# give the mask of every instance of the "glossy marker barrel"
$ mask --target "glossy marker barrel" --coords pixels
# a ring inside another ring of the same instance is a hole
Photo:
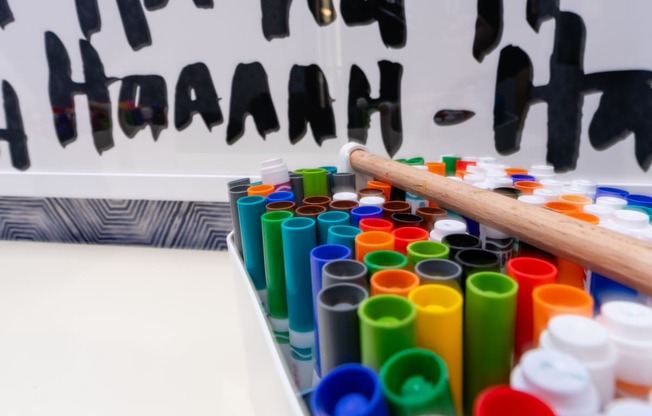
[[[266,306],[266,289],[262,233],[261,218],[265,211],[266,200],[264,196],[247,196],[237,200],[240,225],[242,235],[243,253],[245,267],[257,291],[261,302]]]
[[[408,297],[416,306],[417,310],[416,329],[416,346],[432,351],[442,358],[448,369],[452,393],[458,413],[462,414],[463,403],[462,399],[463,383],[462,375],[463,351],[462,345],[463,339],[463,299],[461,294],[456,290],[446,286],[438,285],[426,285],[415,288],[411,291]],[[426,260],[426,262],[437,260]]]
[[[311,396],[310,408],[314,416],[342,416],[346,415],[367,416],[389,416],[388,409],[382,393],[380,382],[375,372],[370,369],[359,364],[345,364],[338,367],[325,376],[317,386]]]
[[[419,241],[408,244],[407,248],[407,253],[409,266],[413,269],[417,263],[423,260],[434,258],[447,259],[449,254],[449,248],[445,245],[441,243],[433,241]]]
[[[262,225],[263,244],[269,313],[269,318],[276,340],[285,356],[286,362],[290,363],[289,333],[284,258],[281,226],[283,222],[293,217],[292,212],[286,211],[266,212],[261,218]]]
[[[455,262],[445,259],[426,259],[417,263],[415,267],[415,273],[419,276],[421,285],[436,284],[450,287],[462,294],[462,268]]]
[[[534,347],[533,336],[534,333],[532,293],[535,288],[544,284],[555,283],[557,279],[557,268],[551,263],[536,258],[518,257],[510,260],[507,264],[507,275],[513,278],[519,284],[519,290],[517,296],[517,311],[516,320],[515,343],[514,348],[516,362],[526,350]]]
[[[347,247],[343,245],[333,244],[327,244],[325,245],[320,245],[312,249],[310,253],[310,266],[311,280],[315,325],[315,353],[316,363],[315,367],[318,375],[321,376],[320,349],[320,343],[319,334],[317,326],[317,298],[322,288],[322,273],[324,265],[333,260],[347,259],[351,257],[351,250]]]
[[[451,234],[443,237],[441,242],[449,247],[449,258],[454,258],[456,254],[460,251],[465,249],[476,248],[481,248],[482,243],[478,237],[472,235],[466,234]]]
[[[285,221],[281,226],[282,230],[284,261],[286,276],[286,285],[291,349],[293,372],[298,389],[303,389],[311,386],[313,377],[314,321],[313,301],[310,275],[311,271],[310,252],[316,245],[316,221],[311,218],[292,218]]]
[[[369,277],[373,276],[373,274],[379,271],[389,269],[404,269],[407,265],[408,261],[406,256],[398,252],[391,250],[379,250],[368,253],[364,258],[364,264],[368,267]]]
[[[335,260],[325,264],[322,270],[322,288],[342,283],[346,283],[355,284],[367,290],[368,292],[368,270],[365,264],[356,260],[350,259],[344,259],[340,260]]]
[[[569,314],[584,316],[589,318],[593,318],[593,299],[589,294],[580,289],[565,285],[552,283],[539,286],[532,291],[533,311],[533,341],[537,346],[540,335],[546,328],[550,319],[556,315]]]
[[[318,245],[327,244],[328,238],[328,232],[331,227],[336,226],[348,226],[350,223],[350,218],[349,214],[343,211],[330,211],[319,214],[317,218],[317,223]]]
[[[352,256],[355,257],[355,240],[356,236],[362,232],[358,227],[337,225],[336,226],[330,227],[328,231],[327,244],[338,244],[346,246],[352,250]]]
[[[364,218],[382,218],[382,208],[374,206],[359,206],[352,209],[351,212],[351,225],[356,227],[359,225],[359,221]]]
[[[247,196],[247,190],[250,185],[246,184],[239,185],[236,185],[229,187],[229,201],[234,233],[234,241],[237,249],[241,256],[243,254],[242,241],[238,207],[237,203],[239,199]],[[245,181],[249,182],[248,177]]]
[[[346,282],[322,288],[317,298],[317,318],[320,344],[319,349],[322,376],[327,374],[338,366],[347,363],[357,363],[361,362],[360,353],[360,324],[357,312],[358,307],[368,296],[368,291],[357,285]]]
[[[314,196],[328,196],[328,188],[326,170],[322,168],[308,168],[300,170],[303,178],[303,192],[304,198]]]
[[[505,385],[501,385],[485,389],[478,397],[474,405],[473,416],[556,416],[548,404],[539,398],[529,393],[517,390]]]
[[[363,232],[355,236],[355,258],[359,261],[364,261],[364,258],[368,253],[379,250],[394,250],[394,237],[389,233],[378,231],[369,231],[367,232]]]
[[[419,285],[419,278],[413,273],[407,270],[395,269],[386,269],[374,273],[370,280],[371,295],[374,296],[384,294],[389,294],[398,295],[406,298],[411,291]]]
[[[394,237],[395,241],[395,250],[402,254],[407,255],[407,246],[411,243],[418,241],[427,241],[429,236],[428,232],[422,228],[418,227],[400,227],[402,228],[395,229],[391,232]]]
[[[466,284],[464,342],[464,409],[472,409],[474,400],[479,393],[486,388],[498,384],[505,384],[509,382],[514,341],[514,330],[516,310],[516,296],[518,289],[518,284],[511,278],[503,274],[492,272],[480,272],[472,275],[468,278]]]
[[[446,365],[438,355],[428,350],[417,348],[412,348],[401,351],[392,356],[382,367],[380,374],[381,384],[392,414],[398,416],[427,415],[455,416],[456,412],[452,401]]]
[[[415,346],[415,332],[416,306],[406,298],[395,295],[379,295],[366,299],[358,309],[361,328],[361,344],[362,364],[369,367],[375,371],[379,371],[384,362],[397,352]]]

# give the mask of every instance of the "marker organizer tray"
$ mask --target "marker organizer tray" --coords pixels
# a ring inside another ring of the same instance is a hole
[[[234,242],[233,231],[227,237],[227,243],[229,256],[233,266],[236,291],[240,307],[238,313],[239,318],[243,332],[244,344],[247,350],[247,373],[252,391],[251,396],[256,397],[255,402],[251,403],[257,414],[278,415],[309,415],[307,401],[312,390],[300,392],[295,388],[291,378],[290,364],[286,361],[276,342],[266,313],[261,303],[256,290],[246,271],[242,258],[237,251]]]

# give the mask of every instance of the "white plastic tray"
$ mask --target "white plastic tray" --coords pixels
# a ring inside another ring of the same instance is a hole
[[[233,265],[236,282],[236,291],[240,308],[238,315],[244,336],[244,346],[246,350],[247,362],[247,370],[253,390],[253,396],[262,399],[253,404],[257,413],[268,415],[310,415],[305,403],[303,395],[295,389],[288,364],[282,359],[282,353],[275,342],[272,330],[254,287],[246,271],[242,259],[236,250],[232,231],[227,237],[227,244],[230,259]]]

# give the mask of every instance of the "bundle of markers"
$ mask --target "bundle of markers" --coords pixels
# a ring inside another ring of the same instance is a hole
[[[290,173],[281,158],[263,162],[261,184],[251,184],[248,178],[229,183],[235,245],[264,306],[276,340],[291,366],[296,386],[303,391],[313,388],[310,406],[315,415],[598,415],[652,414],[652,406],[647,402],[652,386],[652,309],[646,306],[647,298],[628,287],[540,249],[383,182],[371,179],[356,187],[356,175],[329,167],[302,169]],[[566,183],[556,180],[551,166],[536,165],[527,170],[498,164],[494,158],[461,158],[444,155],[439,162],[426,163],[420,158],[399,161],[556,212],[623,233],[652,242],[652,198],[582,180]]]

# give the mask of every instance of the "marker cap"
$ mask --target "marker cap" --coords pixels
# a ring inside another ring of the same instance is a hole
[[[439,242],[446,236],[452,234],[461,234],[466,233],[467,229],[466,223],[462,221],[455,220],[449,219],[443,219],[435,222],[434,229],[430,233],[430,240]]]
[[[520,416],[524,415],[533,416],[555,416],[553,410],[541,399],[529,393],[513,389],[505,385],[501,385],[485,389],[477,398],[474,407],[474,416]]]
[[[620,188],[606,187],[601,186],[596,188],[596,199],[602,196],[609,196],[621,198],[625,198],[629,193],[628,191]]]
[[[409,263],[412,268],[419,262],[426,259],[437,258],[447,259],[449,254],[449,247],[439,242],[431,241],[418,241],[408,244],[407,249],[407,254]]]
[[[555,174],[553,166],[545,164],[535,164],[530,167],[529,172],[530,175],[539,176],[546,176],[553,175]]]
[[[543,207],[546,201],[547,202],[546,198],[543,197],[538,195],[524,195],[519,197],[518,196],[518,201],[531,205],[539,206]]]
[[[446,164],[442,162],[426,162],[425,164],[428,169],[430,172],[441,176],[445,176],[446,174]]]
[[[371,252],[379,250],[394,250],[394,238],[392,234],[386,232],[376,231],[369,231],[367,232],[362,232],[355,237],[355,252],[356,260],[363,261],[366,255]]]
[[[584,222],[592,224],[597,225],[600,223],[600,218],[592,214],[585,212],[570,212],[572,213],[568,213],[564,214],[564,215],[581,221]]]
[[[500,272],[500,258],[496,253],[483,249],[476,248],[460,250],[455,256],[453,260],[463,268],[463,277],[462,286],[464,289],[464,280],[474,273],[487,271],[496,272]]]
[[[399,352],[390,358],[383,366],[380,373],[381,384],[391,410],[393,414],[433,414],[454,416],[456,413],[452,400],[446,364],[440,357],[431,351],[417,348],[413,348]]]
[[[620,399],[612,402],[608,405],[605,411],[605,416],[648,416],[652,414],[652,405],[642,400],[630,399]]]
[[[538,182],[542,183],[543,189],[549,189],[554,190],[560,193],[563,187],[563,182],[555,179],[544,179]]]
[[[563,415],[597,415],[600,405],[597,389],[592,384],[587,370],[579,361],[567,354],[552,350],[537,349],[527,352],[522,358],[520,363],[512,373],[510,383],[512,388],[528,392],[541,398],[553,408],[556,414]]]
[[[584,316],[590,318],[593,316],[593,298],[583,290],[566,285],[553,283],[539,286],[532,291],[533,307],[533,341],[538,344],[539,336],[546,328],[550,319],[554,316],[564,314],[571,314]]]
[[[328,238],[328,230],[334,226],[348,226],[350,222],[350,217],[348,213],[344,211],[327,211],[318,215],[317,220],[317,228],[318,244],[322,245],[327,244]]]
[[[315,205],[322,206],[327,209],[332,201],[330,197],[322,195],[314,195],[316,196],[305,197],[303,201],[303,205]]]
[[[404,201],[387,201],[382,206],[384,218],[387,220],[391,220],[391,216],[396,213],[411,213],[411,205]]]
[[[376,196],[367,196],[369,197],[364,197],[359,200],[359,205],[362,206],[371,206],[382,207],[385,202],[385,198],[380,197]]]
[[[564,213],[577,212],[581,210],[580,206],[570,203],[562,201],[551,201],[545,203],[544,206],[546,208],[553,211],[564,214]]]
[[[290,181],[291,189],[295,197],[295,201],[297,205],[301,205],[304,197],[303,186],[303,175],[300,173],[290,173]]]
[[[554,317],[549,321],[547,329],[540,336],[540,346],[545,349],[554,349],[569,354],[584,364],[590,374],[592,382],[597,387],[602,407],[614,398],[615,392],[615,369],[617,358],[617,352],[610,340],[607,330],[594,320],[586,317],[574,315],[559,315]]]
[[[590,214],[594,215],[599,218],[600,223],[603,223],[609,221],[614,210],[611,206],[607,205],[595,204],[589,204],[584,206],[583,207],[583,211]]]
[[[336,368],[324,377],[317,386],[311,397],[311,411],[316,416],[341,416],[353,414],[363,416],[389,416],[387,405],[383,396],[380,382],[375,372],[370,369],[359,364],[345,364]]]
[[[270,316],[279,319],[287,319],[288,315],[287,308],[284,257],[282,241],[282,232],[281,227],[283,222],[293,217],[293,213],[289,211],[284,211],[274,211],[263,214],[261,218],[263,251],[268,303]]]
[[[436,221],[447,218],[448,213],[445,209],[437,207],[419,207],[416,211],[416,215],[422,217],[424,221],[424,228],[429,231],[433,229]]]
[[[495,187],[493,191],[494,192],[510,198],[516,199],[524,193],[520,190],[512,187],[506,186],[502,186],[500,187]]]
[[[462,293],[462,268],[455,262],[445,259],[426,259],[417,263],[415,267],[415,273],[419,276],[421,285],[436,284],[448,286]]]
[[[371,277],[376,273],[382,270],[393,269],[402,269],[406,267],[408,263],[408,260],[406,256],[396,251],[390,250],[379,250],[368,253],[364,258],[364,262],[368,269],[369,276]]]
[[[253,185],[248,188],[247,192],[248,196],[255,196],[257,195],[266,197],[270,194],[274,192],[274,186],[270,184],[261,184],[257,185]]]
[[[295,209],[295,215],[299,217],[305,217],[312,218],[316,219],[322,213],[326,212],[326,207],[319,205],[303,205]]]
[[[592,203],[594,201],[590,197],[582,195],[572,194],[561,194],[560,197],[560,201],[567,202],[577,206],[580,208],[584,206]]]
[[[333,201],[353,201],[357,202],[358,200],[357,194],[354,192],[338,192],[333,195]]]
[[[405,349],[415,347],[415,333],[416,307],[412,302],[401,296],[390,294],[381,294],[367,299],[359,306],[358,313],[361,324],[361,343],[362,363],[376,371],[380,370],[381,366],[394,354]]]
[[[524,168],[514,167],[508,167],[510,168],[505,168],[504,171],[508,177],[515,174],[528,175],[528,170]]]
[[[423,218],[417,215],[408,213],[395,213],[391,215],[391,219],[394,224],[394,228],[409,227],[422,227],[423,229],[424,223]]]
[[[383,190],[379,188],[375,188],[367,187],[368,188],[364,188],[357,191],[358,199],[369,196],[377,196],[385,198],[385,195]]]
[[[622,209],[627,205],[627,201],[623,198],[616,197],[610,196],[603,196],[596,198],[596,204],[608,206],[613,208],[613,210]]]
[[[481,248],[482,243],[478,237],[471,235],[462,233],[460,234],[451,234],[447,235],[442,238],[441,242],[449,247],[449,258],[455,258],[455,255],[460,251],[465,249],[476,248]]]
[[[249,179],[245,178],[230,182],[228,191],[231,216],[233,224],[234,236],[234,241],[238,252],[241,256],[243,253],[242,241],[238,207],[237,203],[239,199],[247,196],[247,191],[249,187]],[[247,181],[243,184],[239,184],[244,181]]]
[[[354,173],[344,172],[346,173],[336,173],[332,174],[333,185],[332,189],[335,194],[344,192],[349,193],[354,193],[355,195],[356,178]]]
[[[407,255],[407,247],[410,243],[418,241],[428,241],[428,232],[422,228],[416,227],[402,227],[395,229],[391,232],[395,239],[395,250],[402,254]]]
[[[273,184],[276,190],[283,191],[291,190],[289,173],[287,167],[282,158],[273,158],[261,162],[261,179],[263,183]]]
[[[294,200],[294,194],[290,191],[277,191],[270,193],[267,197],[267,203],[269,203],[281,201],[288,201],[293,202]]]
[[[304,197],[319,196],[328,196],[327,170],[321,168],[308,168],[300,170],[303,178],[303,191]]]
[[[371,295],[374,296],[382,294],[393,294],[408,298],[407,297],[411,290],[418,286],[420,282],[418,276],[411,272],[406,270],[396,269],[386,269],[384,270],[380,270],[373,274],[370,280]]]
[[[535,189],[542,188],[542,185],[540,183],[533,181],[527,181],[523,180],[523,181],[514,182],[514,188],[518,189],[518,190],[522,191],[523,195],[532,195],[534,190]]]
[[[383,191],[384,197],[385,200],[389,200],[391,191],[391,184],[386,183],[381,181],[373,180],[367,182],[367,187],[370,188],[379,189]]]
[[[340,244],[345,246],[352,250],[352,255],[355,256],[355,237],[362,232],[359,228],[351,226],[340,226],[336,225],[328,229],[327,244]]]
[[[364,218],[382,218],[382,208],[375,206],[359,206],[352,209],[351,212],[351,225],[356,227],[359,225],[359,221]]]
[[[487,178],[486,182],[490,184],[490,187],[494,189],[497,188],[511,188],[513,185],[513,181],[511,178],[507,177],[494,177],[490,178]]]
[[[359,205],[357,201],[349,200],[337,200],[339,201],[334,201],[330,203],[329,208],[332,210],[339,210],[344,211],[350,213],[352,209],[358,207]]]
[[[337,284],[346,283],[356,284],[368,290],[368,270],[365,264],[356,260],[350,259],[341,259],[339,260],[334,260],[325,264],[322,270],[322,286],[323,288]]]
[[[265,197],[260,195],[252,195],[239,198],[237,202],[242,239],[244,263],[247,271],[257,291],[261,291],[266,289],[263,248],[262,241],[262,232],[261,217],[265,212]]]
[[[626,198],[628,205],[633,205],[642,206],[650,208],[652,208],[652,196],[639,194],[630,194],[626,196]]]
[[[463,180],[464,182],[472,185],[479,182],[483,182],[485,180],[485,176],[484,174],[474,173],[468,173],[464,175]]]
[[[381,231],[391,233],[394,228],[394,224],[391,222],[384,219],[378,218],[362,218],[359,223],[359,228],[363,231]]]

